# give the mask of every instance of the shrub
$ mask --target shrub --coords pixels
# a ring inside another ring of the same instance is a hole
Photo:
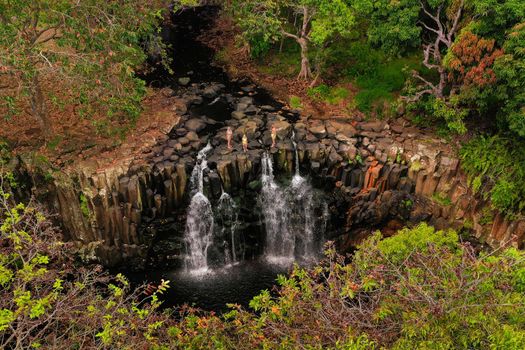
[[[324,84],[322,84],[308,90],[308,95],[314,99],[319,101],[323,101],[329,104],[337,104],[348,98],[349,94],[350,94],[349,90],[343,87],[330,87]]]
[[[303,108],[303,106],[300,97],[291,95],[293,96],[290,96],[290,106],[294,109],[299,109]]]
[[[310,271],[296,267],[289,277],[279,277],[280,290],[275,299],[267,291],[255,298],[251,305],[258,311],[267,348],[294,348],[297,343],[307,348],[325,348],[336,342],[347,344],[354,342],[357,337],[366,337],[367,343],[363,348],[421,349],[496,348],[501,344],[508,344],[516,349],[525,346],[524,308],[525,296],[521,291],[525,283],[525,254],[514,249],[507,250],[498,256],[486,254],[476,257],[470,244],[458,244],[458,235],[452,231],[436,231],[424,223],[412,229],[404,229],[394,236],[382,240],[380,234],[373,235],[359,247],[351,263],[345,264],[344,259],[336,254],[332,246],[327,246],[327,261]]]
[[[462,147],[460,154],[462,161],[462,166],[471,180],[471,186],[479,190],[481,182],[487,182],[489,187],[484,194],[484,198],[490,198],[494,208],[504,213],[509,214],[520,212],[525,208],[525,148],[523,144],[510,138],[497,135],[495,136],[481,136],[474,139]]]

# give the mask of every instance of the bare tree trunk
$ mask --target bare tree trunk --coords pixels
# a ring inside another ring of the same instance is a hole
[[[303,22],[299,33],[295,34],[288,32],[282,28],[281,33],[285,36],[293,39],[300,45],[301,51],[301,69],[297,79],[311,80],[312,76],[312,72],[310,62],[308,56],[308,45],[309,27],[311,19],[311,15],[307,6],[302,6],[303,16]]]
[[[299,74],[298,77],[300,79],[308,80],[312,77],[312,73],[308,56],[308,45],[306,40],[302,38],[297,41],[298,42],[301,48],[301,69]]]
[[[439,74],[439,83],[434,83],[429,81],[421,76],[418,72],[414,71],[412,76],[422,82],[422,88],[413,96],[403,98],[409,102],[415,102],[425,95],[432,95],[439,99],[446,100],[444,93],[447,81],[447,74],[446,69],[443,64],[443,59],[441,49],[444,45],[447,50],[451,48],[455,36],[459,28],[459,23],[463,12],[464,0],[460,0],[460,2],[453,19],[452,23],[447,24],[442,22],[441,14],[445,5],[441,5],[436,9],[436,14],[432,14],[423,2],[421,4],[423,12],[434,22],[432,27],[423,22],[419,22],[426,30],[432,33],[436,36],[434,41],[424,46],[424,56],[423,65],[430,70],[436,70]]]
[[[37,72],[35,75],[32,80],[31,88],[30,93],[31,97],[31,108],[32,114],[38,121],[40,125],[42,134],[47,141],[52,133],[52,124],[48,112],[41,86]]]
[[[311,17],[311,15],[307,6],[303,6],[302,11],[303,9],[303,21],[300,36],[297,41],[301,48],[301,69],[299,75],[299,79],[309,80],[312,75],[310,64],[308,57],[308,33],[309,29],[308,29]]]

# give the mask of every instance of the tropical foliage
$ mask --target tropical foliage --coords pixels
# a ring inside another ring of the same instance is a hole
[[[324,0],[280,0],[278,1],[232,1],[231,7],[234,15],[243,32],[243,36],[252,49],[252,55],[257,56],[267,50],[269,46],[280,38],[285,37],[293,39],[301,48],[301,69],[299,73],[300,78],[309,79],[313,76],[309,56],[309,49],[311,45],[322,47],[337,35],[342,36],[347,35],[352,29],[355,23],[353,12],[347,2],[343,0],[328,1]]]
[[[49,139],[53,131],[50,113],[57,113],[66,109],[80,118],[89,118],[96,114],[100,114],[111,120],[117,118],[136,118],[140,112],[140,103],[145,93],[144,82],[136,77],[134,70],[147,58],[142,43],[151,40],[161,13],[151,1],[146,7],[141,1],[107,1],[89,0],[83,1],[57,0],[1,0],[0,5],[0,111],[6,118],[15,117],[24,113],[30,114],[39,124],[43,134]]]

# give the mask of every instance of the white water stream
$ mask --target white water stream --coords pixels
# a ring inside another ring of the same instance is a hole
[[[203,192],[203,175],[204,171],[207,167],[206,157],[208,152],[213,149],[209,144],[197,154],[197,162],[192,173],[190,183],[193,195],[188,209],[185,232],[185,239],[187,246],[187,256],[186,263],[187,269],[197,273],[202,273],[208,271],[208,261],[207,263],[208,250],[213,240],[214,220],[212,208],[210,202]]]

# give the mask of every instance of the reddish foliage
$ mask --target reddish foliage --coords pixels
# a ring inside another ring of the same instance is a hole
[[[495,83],[497,78],[492,68],[494,61],[504,53],[502,49],[495,49],[495,40],[481,38],[470,32],[465,32],[451,48],[453,55],[447,66],[451,71],[448,76],[449,81],[464,85],[465,87],[476,86],[483,87]]]

